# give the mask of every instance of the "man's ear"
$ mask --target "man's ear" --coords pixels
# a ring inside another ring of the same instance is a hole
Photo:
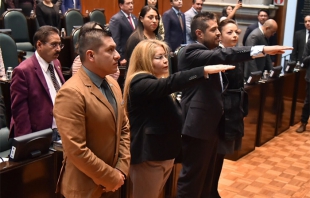
[[[198,38],[202,38],[203,34],[201,30],[200,29],[196,29],[195,32],[195,33],[197,37]]]
[[[87,50],[86,53],[86,58],[90,61],[94,61],[94,54],[92,50]]]

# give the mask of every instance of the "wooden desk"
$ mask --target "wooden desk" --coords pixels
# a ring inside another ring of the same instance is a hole
[[[48,152],[50,153],[41,156],[37,158],[31,160],[27,160],[20,162],[4,162],[0,163],[0,197],[3,198],[21,197],[26,198],[52,198],[59,197],[59,195],[55,194],[56,184],[58,178],[58,174],[59,161],[59,153],[55,152]]]
[[[283,77],[279,77],[281,78],[269,79],[264,83],[262,84],[261,99],[260,118],[259,118],[257,135],[256,142],[256,146],[260,146],[270,140],[275,136],[276,132],[277,117],[280,107],[280,105],[282,101],[282,95],[281,91],[280,91],[283,84]]]
[[[240,150],[236,151],[232,154],[228,155],[225,156],[226,159],[233,160],[235,161],[254,150],[255,150],[256,138],[256,134],[258,129],[259,111],[261,104],[261,84],[257,84],[255,85],[247,85],[246,84],[245,89],[248,94],[249,104],[249,111],[247,116],[244,120],[244,136],[242,139],[242,145]]]
[[[282,100],[280,104],[280,108],[278,114],[276,135],[278,135],[285,131],[285,130],[289,129],[291,123],[293,107],[293,103],[296,93],[295,94],[296,80],[296,73],[288,73],[284,75],[283,82],[281,86],[278,91],[282,93]]]

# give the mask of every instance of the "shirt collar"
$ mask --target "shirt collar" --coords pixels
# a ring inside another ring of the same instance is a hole
[[[182,12],[178,10],[177,10],[173,7],[172,8],[177,15],[179,15],[177,14]]]
[[[259,27],[259,28],[263,35],[264,35],[264,30],[263,32],[262,27]]]
[[[88,76],[95,85],[96,87],[100,88],[101,85],[104,79],[103,79],[91,71],[86,68],[86,67],[82,65],[82,67]]]
[[[198,11],[196,10],[192,7],[190,8],[195,12],[193,13],[198,14]]]
[[[53,61],[49,63],[48,63],[41,57],[37,51],[35,51],[35,55],[38,61],[40,66],[44,72],[47,72],[49,64],[52,64],[54,67],[54,65]]]
[[[121,10],[121,12],[126,16],[124,17],[129,18],[127,17],[132,15],[129,14],[129,15],[125,13],[125,12]]]

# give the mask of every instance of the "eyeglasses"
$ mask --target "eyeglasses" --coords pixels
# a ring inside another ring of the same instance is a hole
[[[60,47],[60,49],[63,49],[64,48],[64,44],[60,43],[49,43],[45,42],[45,44],[49,44],[51,47],[55,49],[55,48]]]
[[[165,58],[168,59],[168,54],[164,54],[164,55],[155,56],[154,59],[159,60],[161,60]]]

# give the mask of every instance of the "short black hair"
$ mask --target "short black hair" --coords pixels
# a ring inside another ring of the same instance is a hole
[[[261,9],[259,10],[258,11],[258,16],[261,12],[265,12],[269,18],[269,11],[266,9]]]
[[[199,29],[203,32],[205,32],[208,27],[209,27],[206,21],[213,20],[217,18],[215,14],[211,12],[203,12],[199,13],[195,16],[194,17],[191,24],[191,35],[193,39],[193,40],[197,40],[197,37],[195,32],[198,28]]]
[[[41,26],[35,33],[33,39],[35,49],[36,47],[37,41],[39,41],[44,42],[44,43],[48,41],[48,37],[53,34],[58,34],[59,36],[59,30],[55,27],[47,25],[43,26]]]
[[[85,31],[81,34],[80,35],[78,43],[79,48],[78,49],[81,61],[83,62],[85,59],[85,54],[87,50],[89,50],[98,51],[98,50],[103,44],[102,38],[105,37],[112,37],[111,33],[108,27],[109,26],[102,26],[102,29],[93,28]]]

